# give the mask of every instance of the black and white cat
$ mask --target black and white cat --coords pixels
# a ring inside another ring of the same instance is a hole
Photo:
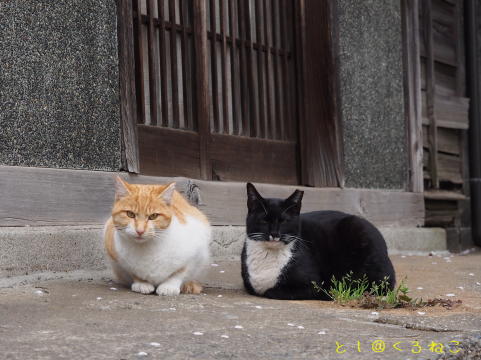
[[[336,211],[318,211],[300,214],[303,192],[298,190],[286,199],[263,198],[252,184],[247,183],[248,212],[246,223],[247,236],[242,253],[242,275],[245,287],[250,294],[277,299],[330,299],[321,291],[317,291],[311,282],[315,282],[328,291],[333,275],[337,280],[352,271],[354,279],[361,278],[366,275],[370,283],[374,282],[378,283],[387,277],[392,290],[395,283],[395,273],[388,255],[385,241],[378,229],[368,221],[359,217]]]

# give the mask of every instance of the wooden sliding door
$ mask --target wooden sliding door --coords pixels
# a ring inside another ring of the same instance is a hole
[[[137,125],[140,172],[144,174],[168,176],[182,176],[218,180],[253,181],[292,184],[299,184],[298,139],[298,98],[299,80],[296,74],[297,49],[296,36],[297,0],[134,0],[131,9],[134,37]]]

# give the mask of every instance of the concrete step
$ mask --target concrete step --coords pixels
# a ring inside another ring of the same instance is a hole
[[[49,272],[88,271],[92,272],[106,270],[106,265],[102,237],[102,226],[53,226],[51,227],[6,227],[0,228],[0,278]],[[390,253],[424,253],[432,251],[446,251],[446,237],[444,229],[430,228],[412,228],[386,227],[380,229],[386,240]],[[232,257],[239,258],[245,235],[245,227],[237,226],[214,226],[213,239],[211,246],[211,251],[213,260]]]

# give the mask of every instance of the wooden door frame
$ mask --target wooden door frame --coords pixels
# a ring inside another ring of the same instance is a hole
[[[344,158],[342,128],[342,121],[340,113],[339,78],[339,68],[337,59],[338,49],[338,28],[337,5],[335,0],[322,1],[316,0],[299,0],[298,24],[302,28],[298,32],[302,38],[299,42],[303,49],[299,52],[301,68],[300,72],[302,88],[300,92],[301,116],[299,123],[301,167],[301,180],[303,185],[318,187],[344,187]]]
[[[135,73],[134,42],[133,37],[133,14],[131,0],[117,0],[117,30],[118,42],[119,74],[120,117],[122,164],[121,169],[133,173],[139,173],[140,171],[137,126],[136,122],[137,112]]]
[[[419,29],[419,0],[402,0],[401,5],[402,14],[403,56],[404,88],[405,110],[406,128],[408,147],[408,164],[409,168],[408,175],[408,191],[420,193],[424,192],[423,175],[423,144],[422,121],[421,71]]]
[[[301,48],[296,50],[298,99],[299,126],[298,130],[300,181],[302,185],[320,187],[344,187],[344,179],[342,131],[338,94],[339,84],[337,59],[338,49],[337,13],[335,1],[297,0],[295,8],[297,43]],[[122,169],[134,173],[140,173],[138,134],[136,119],[137,111],[135,84],[135,67],[133,29],[133,14],[131,0],[117,0],[119,56],[122,152]],[[196,110],[199,114],[199,136],[207,140],[211,138],[207,103],[196,101]],[[210,180],[212,175],[211,163],[208,159],[207,141],[199,141],[200,167],[202,179]],[[194,24],[196,31],[195,52],[200,53],[208,52],[207,35],[201,20]],[[208,88],[208,78],[206,73],[196,75],[200,80],[195,85],[198,92]],[[206,16],[202,0],[194,0],[193,9],[202,18]],[[204,56],[196,56],[197,61],[206,61]],[[307,46],[309,39],[318,39]]]

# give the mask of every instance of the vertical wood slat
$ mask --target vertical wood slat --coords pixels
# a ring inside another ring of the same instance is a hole
[[[173,127],[178,129],[179,125],[179,90],[178,75],[177,52],[177,31],[175,30],[176,18],[176,11],[175,0],[169,0],[169,20],[173,26],[170,30],[170,51],[171,63],[172,97]]]
[[[408,137],[409,147],[409,164],[410,170],[408,182],[412,192],[423,192],[423,152],[422,113],[421,75],[419,32],[419,4],[418,0],[402,0],[402,6],[404,57],[405,91],[405,109],[407,120]]]
[[[158,0],[158,16],[160,24],[159,33],[159,49],[161,80],[161,104],[162,118],[161,125],[167,127],[169,124],[168,94],[167,75],[166,46],[165,42],[166,36],[165,24],[164,5],[164,0]]]
[[[127,0],[119,0],[117,8],[118,28],[119,60],[120,86],[122,142],[123,156],[123,168],[128,171],[134,173],[139,173],[139,164],[137,131],[136,120],[137,116],[136,95],[136,85],[134,67],[135,63],[134,40],[133,11],[131,2]]]
[[[248,70],[247,65],[247,57],[245,43],[246,45],[246,34],[245,13],[244,2],[237,0],[238,8],[239,29],[240,49],[240,79],[241,83],[240,90],[240,94],[242,118],[242,135],[249,136],[251,131],[249,118],[248,97],[249,92],[248,87],[246,74]]]
[[[239,127],[238,104],[238,98],[237,94],[238,82],[238,78],[237,69],[239,68],[238,64],[237,55],[237,17],[235,4],[236,0],[229,0],[228,5],[228,11],[230,22],[230,36],[232,40],[231,45],[231,76],[232,98],[232,111],[233,133],[235,135],[239,135]]]
[[[255,54],[252,38],[251,23],[251,6],[251,0],[240,1],[245,4],[244,15],[246,39],[247,49],[246,53],[247,75],[248,85],[247,92],[248,96],[249,112],[250,132],[249,136],[254,137],[258,137],[259,133],[257,111],[257,101],[254,90],[256,86],[253,63]]]
[[[213,128],[216,133],[220,131],[219,119],[220,115],[219,110],[218,87],[217,54],[216,48],[217,46],[217,42],[216,37],[217,33],[216,24],[216,0],[210,0],[210,27],[211,37],[210,41],[211,49],[211,84],[212,90],[213,112]]]
[[[190,110],[192,105],[190,88],[191,90],[191,82],[189,70],[190,68],[190,60],[188,42],[187,32],[188,22],[188,0],[180,0],[179,10],[180,12],[180,21],[182,28],[181,42],[182,56],[182,84],[183,92],[184,126],[185,129],[193,130],[194,127],[190,118]]]
[[[432,1],[432,0],[422,2],[423,6],[425,46],[426,52],[426,92],[427,116],[430,122],[429,125],[429,133],[428,137],[429,141],[431,182],[432,181],[433,188],[437,189],[439,188],[438,167],[438,151],[437,130],[437,126],[434,106],[435,88],[435,75],[434,62],[433,39]]]
[[[208,96],[204,96],[208,93],[208,71],[207,56],[208,46],[206,20],[206,2],[203,0],[193,0],[193,20],[194,36],[196,80],[196,109],[196,114],[198,121],[199,145],[201,178],[208,180],[212,179],[212,166],[208,156],[208,147],[210,139],[209,110],[209,105]]]
[[[135,27],[134,31],[135,31],[136,40],[135,44],[136,52],[135,60],[136,58],[136,76],[137,80],[136,85],[136,92],[138,95],[137,107],[138,115],[138,123],[145,123],[145,94],[143,78],[144,72],[144,65],[143,53],[144,43],[142,35],[142,27],[141,0],[134,0],[133,4],[136,11]]]
[[[157,125],[157,107],[158,101],[157,82],[156,84],[157,76],[157,69],[155,59],[155,52],[154,41],[155,37],[154,28],[154,0],[147,0],[148,31],[148,53],[149,75],[149,88],[150,110],[150,124],[146,125]]]
[[[281,0],[281,44],[283,50],[282,63],[282,91],[283,97],[282,102],[284,106],[283,110],[284,116],[281,129],[284,134],[283,139],[291,139],[292,134],[290,130],[291,126],[292,117],[290,113],[290,101],[288,81],[288,62],[287,55],[288,57],[289,44],[287,30],[287,26],[288,26],[286,13],[287,11],[287,6],[288,2],[285,0]]]
[[[464,41],[465,39],[463,26],[464,8],[464,3],[458,0],[455,4],[455,51],[457,68],[456,66],[456,96],[460,97],[464,97],[466,92],[465,53]],[[465,195],[470,196],[470,182],[465,179],[469,179],[469,164],[468,131],[462,129],[459,136],[461,167],[461,172],[463,180],[462,191]],[[466,212],[469,205],[467,201],[459,204],[461,209],[460,213]]]
[[[265,137],[267,130],[267,122],[265,118],[265,111],[264,106],[265,102],[264,93],[264,81],[263,62],[262,39],[262,31],[261,33],[262,23],[261,0],[255,0],[255,19],[256,37],[256,41],[258,45],[257,54],[257,83],[258,93],[259,115],[259,137]]]
[[[465,96],[465,84],[466,77],[465,70],[465,62],[464,55],[465,51],[464,46],[463,16],[464,10],[463,1],[456,1],[455,6],[455,39],[456,69],[456,96],[462,97]]]
[[[275,136],[272,135],[274,131],[272,127],[273,123],[272,115],[271,102],[271,83],[270,72],[271,68],[270,64],[271,52],[271,48],[269,34],[269,19],[272,23],[272,18],[273,17],[269,18],[268,5],[268,0],[263,0],[264,24],[264,42],[266,49],[265,61],[266,81],[266,101],[267,105],[266,120],[266,128],[265,133],[267,138],[275,139]]]
[[[227,67],[226,69],[227,55],[226,21],[225,6],[225,0],[220,0],[219,3],[220,27],[221,41],[221,70],[222,92],[223,125],[223,134],[229,134],[229,121],[228,102],[227,79]]]
[[[277,139],[282,138],[283,134],[282,130],[283,115],[284,115],[281,109],[281,101],[279,75],[279,47],[280,49],[279,35],[277,29],[280,14],[278,0],[272,1],[272,18],[273,44],[275,51],[273,58],[273,67],[274,89],[274,102],[275,108],[273,137]]]

